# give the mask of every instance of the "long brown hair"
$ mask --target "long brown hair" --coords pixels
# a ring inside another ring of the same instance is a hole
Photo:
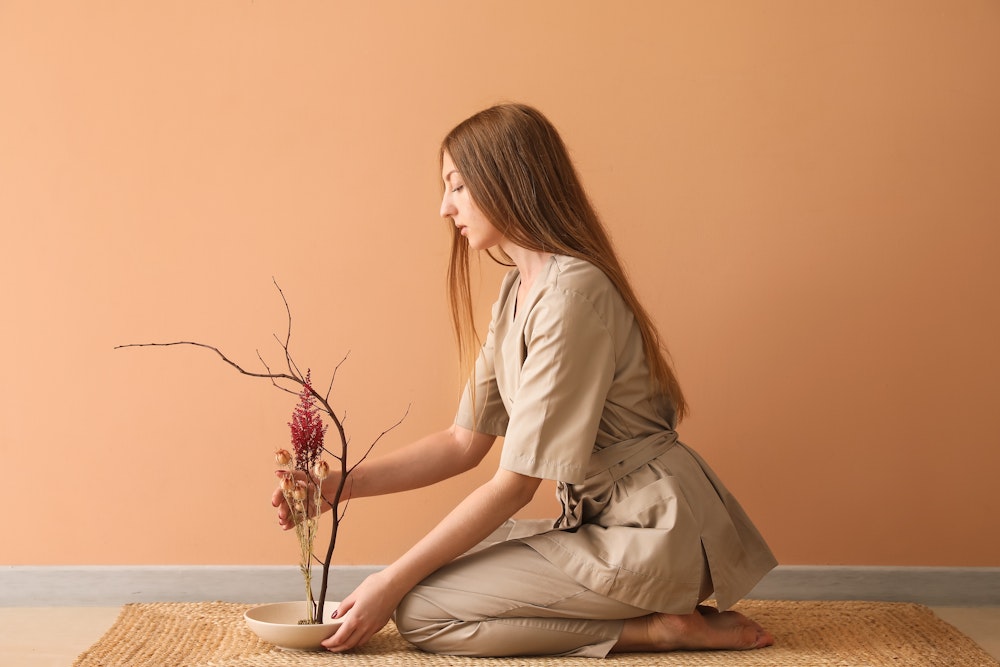
[[[448,152],[472,198],[488,220],[511,242],[526,249],[576,257],[596,265],[610,279],[633,312],[639,326],[652,379],[674,404],[677,423],[687,412],[687,405],[656,327],[634,293],[606,232],[584,190],[564,144],[556,129],[538,110],[522,104],[502,104],[479,112],[455,127],[442,141],[441,156]],[[475,329],[470,282],[470,254],[467,242],[457,229],[454,233],[448,277],[450,305],[463,368],[472,371],[481,343]]]

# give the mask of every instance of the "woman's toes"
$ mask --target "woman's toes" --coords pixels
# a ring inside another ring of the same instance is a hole
[[[708,635],[709,645],[705,648],[730,649],[751,649],[769,645],[770,635],[758,624],[737,612],[730,611],[703,617],[713,631]]]

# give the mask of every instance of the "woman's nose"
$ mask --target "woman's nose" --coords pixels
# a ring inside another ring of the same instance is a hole
[[[451,200],[449,193],[445,193],[442,199],[440,210],[441,217],[446,218],[450,218],[455,214],[456,210]]]

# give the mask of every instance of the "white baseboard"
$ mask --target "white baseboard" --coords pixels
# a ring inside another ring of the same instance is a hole
[[[190,601],[272,602],[301,598],[302,583],[298,567],[291,566],[0,566],[0,606],[118,606],[129,602]],[[765,599],[815,600],[869,600],[902,601],[941,606],[1000,606],[1000,568],[816,566],[778,566],[747,597]],[[337,566],[332,569],[328,599],[341,599],[368,575],[379,570],[382,566]]]

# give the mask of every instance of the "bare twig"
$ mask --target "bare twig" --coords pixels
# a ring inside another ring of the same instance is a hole
[[[290,373],[301,375],[297,368],[295,368],[290,355],[290,344],[292,325],[292,319],[290,307],[286,297],[278,282],[272,276],[272,281],[278,291],[286,310],[287,316],[286,338],[282,346],[284,350],[286,359],[286,363]]]
[[[347,359],[350,354],[349,350],[340,361],[336,364],[331,375],[330,383],[327,390],[326,394],[326,398],[328,399],[333,387],[336,377],[337,373],[342,365]],[[346,419],[346,411],[345,415],[344,419]]]
[[[369,446],[368,448],[359,460],[355,462],[355,464],[349,468],[348,473],[352,472],[357,466],[365,460],[374,448],[377,443],[387,434],[402,424],[402,423],[408,415],[411,406],[409,403],[404,413],[397,422],[392,425],[381,432]]]
[[[208,344],[192,341],[177,341],[173,342],[168,342],[138,343],[118,345],[113,349],[120,349],[136,347],[162,347],[188,345],[208,349],[213,351],[225,362],[242,374],[253,377],[265,378],[269,378],[273,380],[282,379],[294,382],[301,384],[302,382],[299,378],[289,374],[268,372],[262,373],[249,371],[230,359],[217,348]]]

